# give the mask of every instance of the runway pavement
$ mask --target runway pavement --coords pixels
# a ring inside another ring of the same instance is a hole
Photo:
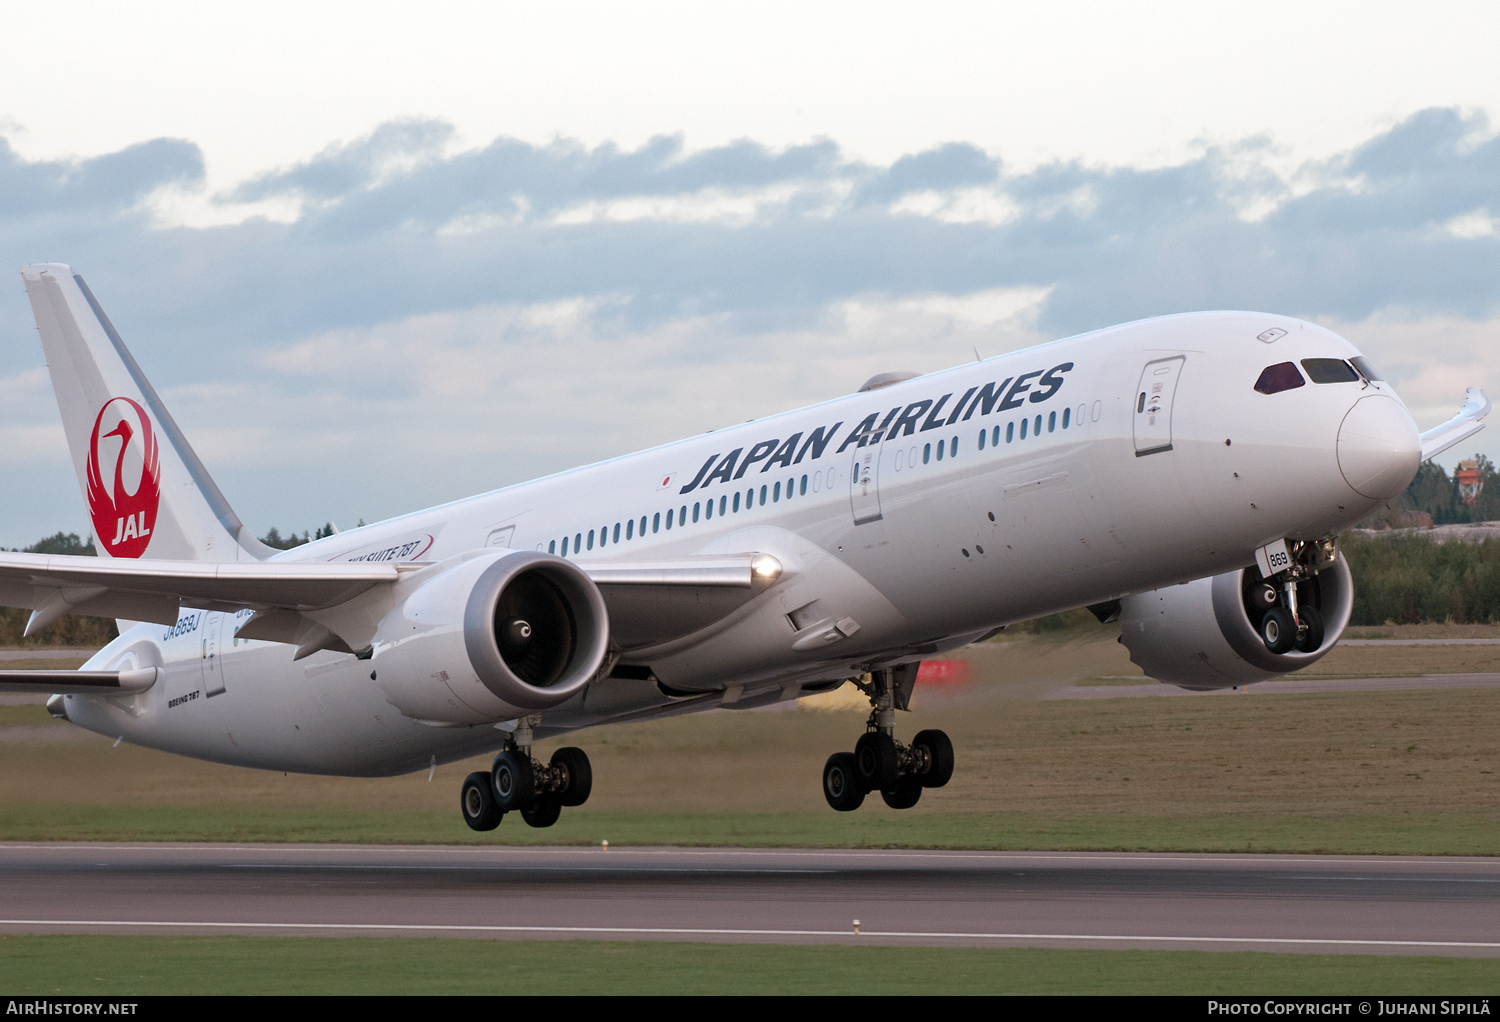
[[[0,845],[0,932],[361,935],[838,943],[1242,950],[1293,952],[1500,956],[1500,860],[1414,857],[611,848],[398,847],[392,846],[4,843]]]
[[[1202,698],[1231,696],[1324,693],[1358,691],[1381,691],[1500,687],[1500,673],[1469,673],[1465,674],[1439,674],[1408,677],[1336,678],[1304,678],[1295,675],[1249,685],[1200,692],[1183,689],[1173,685],[1143,679],[1141,684],[1084,685],[1056,688],[1042,697],[1047,700],[1102,699],[1134,697],[1181,696]]]

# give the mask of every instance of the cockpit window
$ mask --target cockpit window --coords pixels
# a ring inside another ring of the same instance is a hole
[[[1328,358],[1311,358],[1302,360],[1302,365],[1308,376],[1316,384],[1325,384],[1347,382],[1358,382],[1360,378],[1357,372],[1346,362],[1340,359]]]
[[[1256,391],[1267,395],[1304,386],[1305,382],[1301,374],[1293,363],[1289,361],[1267,367],[1260,375],[1254,387]]]
[[[1362,356],[1356,356],[1349,360],[1356,369],[1367,379],[1373,382],[1384,382],[1382,377],[1375,371],[1367,359]]]

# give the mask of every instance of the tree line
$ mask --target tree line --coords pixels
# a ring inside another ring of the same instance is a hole
[[[1361,528],[1377,529],[1470,523],[1500,520],[1500,475],[1491,461],[1483,455],[1476,455],[1482,485],[1476,500],[1471,506],[1460,498],[1458,481],[1437,464],[1427,463],[1421,465],[1415,478],[1405,491],[1360,524]]]

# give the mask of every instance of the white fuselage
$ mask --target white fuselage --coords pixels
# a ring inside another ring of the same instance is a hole
[[[779,622],[796,577],[847,573],[862,595],[859,632],[827,649],[797,650],[768,631],[647,650],[640,657],[673,692],[733,691],[743,701],[793,696],[804,686],[857,674],[873,661],[908,660],[960,645],[1004,624],[1245,566],[1259,546],[1280,538],[1328,536],[1354,524],[1381,501],[1355,492],[1341,472],[1336,448],[1342,422],[1356,401],[1391,388],[1366,381],[1306,386],[1267,396],[1252,389],[1265,366],[1310,357],[1351,358],[1357,351],[1336,334],[1302,321],[1252,313],[1205,313],[1154,319],[1075,337],[748,423],[351,531],[288,551],[287,561],[378,559],[438,562],[487,545],[550,552],[582,562],[770,550],[789,564],[789,581],[756,597]],[[161,667],[159,682],[137,696],[68,696],[68,718],[99,733],[210,760],[292,771],[360,775],[400,773],[498,748],[506,735],[491,725],[438,729],[401,716],[370,677],[381,661],[325,652],[294,663],[291,645],[235,639],[233,630],[247,616],[186,609],[175,628],[143,623],[129,628],[85,666],[105,670],[133,660]],[[609,679],[544,715],[539,736],[670,707],[656,683]],[[1139,399],[1153,381],[1162,386],[1149,408]]]

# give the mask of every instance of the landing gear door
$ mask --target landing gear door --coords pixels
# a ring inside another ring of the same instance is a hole
[[[850,492],[851,510],[854,524],[858,525],[880,520],[882,516],[879,493],[879,473],[883,439],[853,450],[853,462],[850,475]]]
[[[1148,362],[1143,370],[1135,398],[1133,424],[1135,453],[1138,457],[1172,450],[1172,416],[1175,393],[1185,357],[1176,356]]]
[[[222,651],[220,647],[221,633],[226,617],[223,613],[212,612],[207,614],[201,638],[202,673],[205,697],[211,697],[223,693],[225,689],[223,674]]]

